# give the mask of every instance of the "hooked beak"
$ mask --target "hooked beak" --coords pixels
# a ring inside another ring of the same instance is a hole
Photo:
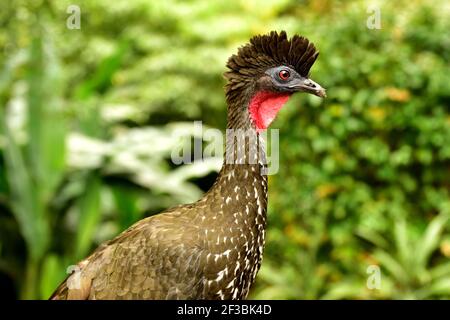
[[[294,82],[288,87],[291,89],[300,92],[305,92],[313,94],[319,97],[324,98],[326,97],[326,90],[317,83],[310,79],[305,77],[300,77],[295,79],[291,82]]]

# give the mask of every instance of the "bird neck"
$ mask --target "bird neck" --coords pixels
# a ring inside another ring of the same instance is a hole
[[[233,101],[228,101],[228,120],[226,134],[226,145],[223,165],[216,181],[208,194],[216,194],[216,198],[226,202],[225,208],[230,206],[236,208],[249,206],[255,209],[248,215],[252,216],[257,208],[261,207],[259,211],[265,214],[267,198],[267,168],[265,146],[265,142],[263,137],[253,124],[248,109],[250,99],[242,98],[236,99]]]
[[[224,172],[235,172],[244,170],[254,167],[256,172],[263,176],[266,168],[266,157],[265,142],[260,130],[255,126],[255,123],[250,113],[250,108],[252,97],[251,91],[244,89],[231,97],[227,92],[228,112],[228,117],[226,133],[226,144],[223,168]]]
[[[239,291],[235,291],[234,295],[246,297],[251,284],[254,280],[261,263],[265,238],[267,203],[267,176],[264,171],[266,167],[263,138],[251,124],[246,104],[229,109],[242,111],[229,114],[226,136],[226,149],[223,166],[214,185],[200,202],[200,206],[210,209],[201,211],[197,217],[198,224],[211,240],[208,244],[208,248],[216,257],[226,253],[237,257],[238,261],[226,260],[223,270],[239,270]]]

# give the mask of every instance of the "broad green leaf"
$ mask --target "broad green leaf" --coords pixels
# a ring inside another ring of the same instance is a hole
[[[63,271],[64,269],[58,256],[54,254],[49,255],[45,256],[42,266],[40,274],[40,299],[48,299],[55,289],[59,284],[64,275]]]
[[[404,218],[394,221],[394,230],[395,242],[398,255],[398,260],[403,267],[403,271],[407,272],[416,266],[411,265],[413,262],[413,258],[412,260],[414,254],[412,244],[408,234],[407,224]]]
[[[408,275],[401,264],[390,254],[388,252],[381,250],[377,250],[374,254],[375,258],[379,261],[382,267],[386,269],[394,278],[403,284],[404,284],[408,283]]]
[[[21,230],[23,237],[25,238],[31,259],[36,260],[40,259],[46,250],[49,239],[49,231],[47,222],[44,219],[44,208],[37,195],[36,187],[33,182],[22,152],[12,136],[7,124],[2,120],[2,131],[6,140],[6,144],[4,150],[6,174],[11,193],[10,196],[10,203]]]
[[[139,198],[137,194],[131,190],[128,190],[127,188],[119,186],[111,186],[111,189],[114,200],[119,218],[119,224],[120,230],[124,230],[138,220],[141,216],[141,209],[138,205]]]
[[[443,231],[447,224],[448,216],[442,214],[435,217],[428,225],[424,235],[419,243],[417,253],[416,251],[417,259],[419,266],[423,269],[427,268],[428,260],[431,255],[435,249],[439,246],[442,231]]]
[[[96,228],[101,218],[101,213],[102,213],[100,204],[101,190],[101,181],[97,172],[93,172],[86,182],[86,188],[84,193],[78,201],[78,214],[79,214],[75,247],[75,259],[82,259],[89,251]]]

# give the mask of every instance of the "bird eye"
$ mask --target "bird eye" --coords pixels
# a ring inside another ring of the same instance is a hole
[[[289,71],[284,69],[284,70],[279,71],[278,75],[281,80],[285,81],[289,79],[290,77],[290,73]]]

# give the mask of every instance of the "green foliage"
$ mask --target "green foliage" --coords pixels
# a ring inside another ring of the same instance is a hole
[[[420,0],[381,2],[381,30],[366,28],[368,15],[366,1],[213,1],[122,1],[81,0],[81,30],[66,29],[68,1],[16,1],[1,3],[0,70],[0,273],[13,281],[20,298],[47,298],[65,275],[67,269],[103,241],[109,239],[139,219],[173,205],[198,199],[209,180],[199,181],[219,168],[220,160],[213,158],[189,165],[175,166],[168,159],[181,142],[199,137],[188,121],[202,119],[207,125],[224,129],[226,118],[222,75],[226,58],[252,35],[276,29],[306,35],[322,51],[311,77],[329,90],[327,100],[305,95],[294,96],[272,126],[280,129],[280,171],[270,178],[269,227],[264,261],[251,297],[267,299],[371,299],[450,298],[450,160],[450,138],[449,11],[445,1],[429,4]],[[372,264],[381,267],[381,288],[371,290],[366,286]]]
[[[402,21],[398,18],[393,4],[382,8],[383,29],[379,30],[365,30],[360,18],[365,7],[350,5],[347,17],[339,21],[327,36],[310,37],[320,39],[319,47],[323,53],[312,76],[329,88],[327,100],[319,104],[315,97],[298,97],[286,108],[274,125],[282,128],[280,163],[285,165],[271,181],[270,216],[271,226],[268,236],[267,256],[277,258],[263,266],[256,297],[288,298],[431,298],[448,297],[448,241],[450,205],[448,182],[450,178],[449,144],[450,130],[448,108],[450,91],[448,69],[448,37],[444,30],[449,26],[444,14],[425,5],[406,11]],[[378,264],[381,268],[381,290],[366,289],[367,267]],[[426,33],[427,46],[417,36],[417,28]],[[274,279],[275,274],[291,275]]]

